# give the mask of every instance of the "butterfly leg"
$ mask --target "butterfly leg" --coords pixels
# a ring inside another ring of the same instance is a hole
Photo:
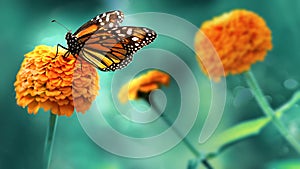
[[[65,59],[66,55],[69,56],[66,54],[69,54],[69,52],[68,48],[65,47],[60,44],[57,44],[57,46],[55,58],[57,57],[58,51],[58,47],[60,47],[68,51],[63,55],[63,56]]]
[[[70,51],[67,51],[63,56],[63,58],[67,58],[70,54]]]

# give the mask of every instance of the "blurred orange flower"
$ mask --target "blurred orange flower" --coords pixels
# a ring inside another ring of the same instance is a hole
[[[77,111],[83,113],[88,110],[92,102],[98,94],[99,86],[99,78],[95,68],[83,60],[77,62],[82,64],[75,64],[77,59],[71,55],[65,58],[62,56],[65,54],[66,50],[59,48],[57,56],[55,58],[57,47],[53,47],[41,45],[25,55],[25,58],[18,73],[14,84],[15,88],[17,103],[18,105],[23,107],[28,106],[28,113],[32,113],[36,114],[41,107],[46,111],[50,110],[53,114],[71,116],[74,111],[74,102]]]
[[[235,10],[224,14],[211,20],[204,22],[195,37],[195,49],[198,56],[197,58],[203,71],[211,76],[214,80],[218,81],[222,76],[230,74],[238,74],[243,72],[249,70],[251,65],[258,61],[263,61],[268,51],[272,49],[272,42],[271,32],[263,18],[262,18],[253,12],[245,10]],[[210,49],[208,43],[212,43],[219,56],[214,55],[212,49]],[[222,64],[218,64],[216,56],[220,58]],[[203,36],[203,32],[211,42],[208,42]]]
[[[123,86],[122,87],[118,95],[118,97],[121,103],[125,103],[129,100],[135,100],[140,98],[139,95],[141,93],[147,94],[154,90],[158,89],[162,85],[168,85],[170,80],[170,76],[167,74],[163,72],[156,70],[152,70],[132,80]]]

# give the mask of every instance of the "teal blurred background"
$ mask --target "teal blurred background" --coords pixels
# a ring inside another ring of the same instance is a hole
[[[273,108],[278,107],[289,99],[295,91],[299,89],[299,64],[300,10],[300,1],[296,0],[285,1],[279,0],[268,1],[264,0],[241,1],[237,0],[224,1],[218,0],[184,0],[153,0],[149,1],[141,0],[95,0],[87,1],[75,0],[71,1],[65,0],[58,1],[48,0],[41,1],[37,0],[1,0],[0,5],[1,36],[0,44],[2,55],[0,76],[2,80],[0,91],[1,116],[0,121],[0,169],[41,169],[41,163],[45,136],[48,123],[48,114],[41,111],[36,116],[27,114],[27,110],[16,105],[14,88],[13,84],[24,54],[32,50],[36,45],[43,44],[54,46],[58,43],[65,44],[64,38],[66,31],[57,25],[50,23],[52,19],[58,20],[74,31],[82,24],[99,13],[116,9],[122,10],[125,14],[132,14],[142,12],[162,12],[172,14],[185,19],[199,27],[203,21],[207,20],[233,9],[242,8],[254,11],[264,18],[272,31],[274,49],[269,53],[264,62],[255,64],[252,68],[264,92],[268,97]],[[188,160],[193,158],[193,154],[189,152],[182,143],[166,153],[155,157],[144,159],[133,159],[116,156],[99,148],[85,133],[74,114],[71,118],[59,117],[52,158],[51,169],[123,169],[156,168],[163,169],[176,168],[181,169],[186,168]],[[210,163],[218,169],[253,169],[268,168],[273,163],[286,159],[300,158],[274,128],[270,124],[260,135],[239,143],[227,150]],[[229,76],[227,80],[227,98],[225,110],[221,123],[217,129],[217,133],[241,121],[262,116],[262,112],[248,90],[242,76]],[[209,85],[206,77],[202,74],[194,60],[190,60],[192,53],[187,54],[185,50],[179,50],[177,45],[166,45],[164,47],[182,57],[184,61],[190,65],[194,73],[199,73],[197,80],[205,86]],[[200,113],[197,120],[188,137],[199,150],[204,150],[205,146],[197,143],[199,133],[206,113]],[[158,38],[152,47],[157,47],[161,44],[165,44],[168,39]],[[175,89],[177,85],[171,84],[169,91]],[[169,108],[169,112],[176,111],[176,105],[174,109]],[[199,93],[203,95],[208,95],[204,90]],[[291,119],[285,118],[287,126]],[[105,92],[105,88],[101,87],[100,93]],[[296,123],[299,132],[300,124]],[[210,104],[203,101],[204,106]],[[294,121],[298,116],[293,116]],[[102,76],[111,76],[111,74]]]

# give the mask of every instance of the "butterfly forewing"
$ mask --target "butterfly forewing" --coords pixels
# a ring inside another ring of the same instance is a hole
[[[78,38],[80,42],[84,42],[94,33],[98,30],[101,29],[106,29],[116,27],[118,27],[121,22],[122,22],[124,18],[124,14],[120,11],[116,10],[117,11],[111,11],[100,14],[95,17],[80,27],[73,35],[74,35]]]
[[[132,55],[138,50],[152,42],[156,37],[156,33],[152,30],[142,27],[135,27],[125,26],[123,27],[117,27],[104,29],[100,29],[90,36],[90,38],[86,41],[84,46],[79,54],[83,58],[98,68],[103,71],[113,71],[117,69],[121,69],[128,65],[132,60]]]

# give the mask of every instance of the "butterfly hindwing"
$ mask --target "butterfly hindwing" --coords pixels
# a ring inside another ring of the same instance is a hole
[[[79,55],[89,62],[103,71],[113,71],[117,69],[121,69],[128,65],[132,61],[132,57],[135,52],[152,42],[156,38],[156,34],[153,30],[142,27],[138,27],[124,26],[122,27],[117,27],[105,29],[100,29],[90,36],[90,37],[86,42]]]

